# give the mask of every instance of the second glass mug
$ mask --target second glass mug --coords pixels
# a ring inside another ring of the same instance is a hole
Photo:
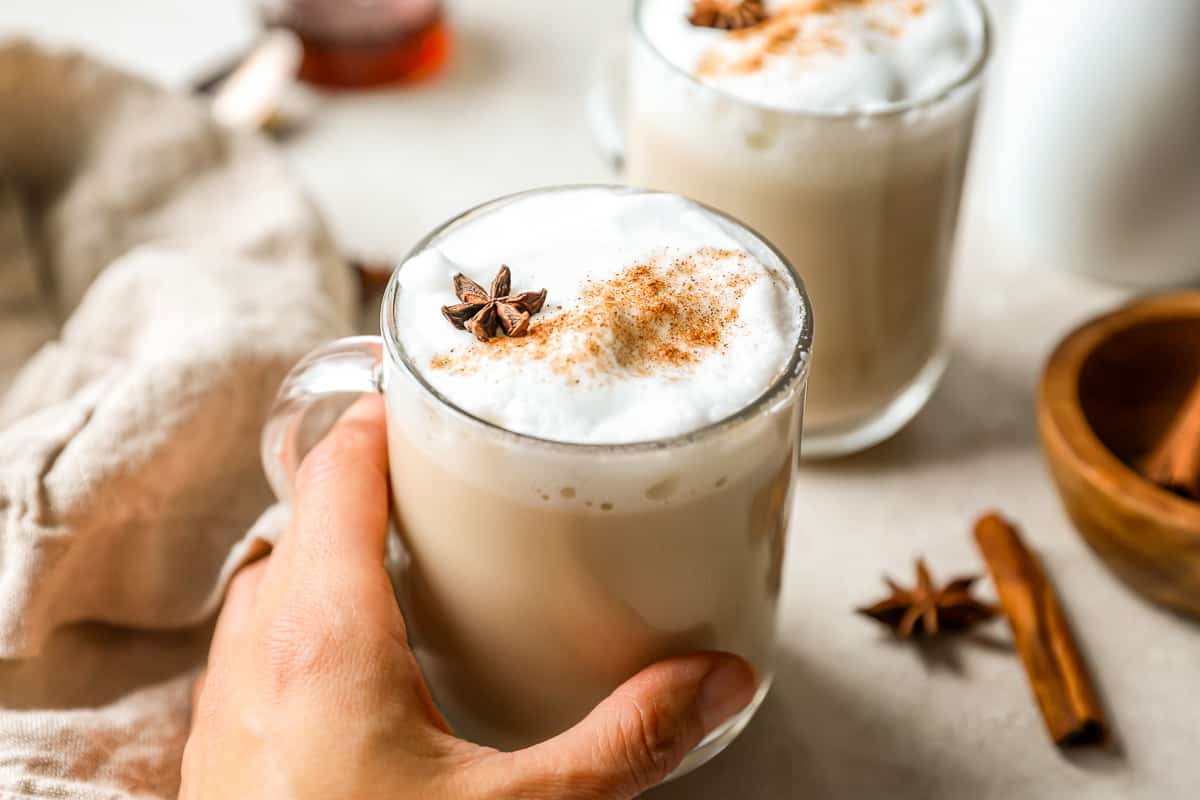
[[[893,104],[877,111],[791,111],[764,107],[708,85],[669,61],[649,38],[642,23],[646,7],[660,0],[636,0],[629,52],[613,51],[588,102],[597,141],[631,184],[682,194],[743,219],[780,248],[800,272],[821,315],[822,336],[814,360],[807,405],[804,457],[839,456],[870,447],[898,432],[926,405],[948,364],[949,350],[944,327],[944,311],[960,201],[981,81],[990,53],[990,25],[982,0],[960,0],[978,27],[979,54],[960,78],[932,97]]]
[[[352,337],[321,347],[300,363],[285,380],[263,436],[263,463],[275,493],[286,500],[301,457],[305,412],[324,397],[351,392],[381,392],[387,405],[390,471],[397,531],[407,558],[397,587],[413,647],[437,705],[460,736],[501,749],[519,749],[568,729],[629,677],[662,658],[704,650],[731,651],[751,661],[761,681],[751,705],[713,732],[686,758],[674,775],[689,772],[721,751],[747,724],[770,687],[778,600],[812,339],[812,314],[801,280],[775,248],[733,219],[707,209],[717,223],[764,263],[789,277],[805,317],[790,361],[760,398],[730,418],[670,439],[615,445],[562,443],[508,431],[453,405],[425,380],[398,336],[394,304],[403,287],[404,264],[462,226],[533,193],[570,192],[581,187],[558,187],[504,197],[471,210],[444,224],[420,242],[393,274],[381,308],[381,337]],[[604,187],[609,192],[638,192],[626,187]]]

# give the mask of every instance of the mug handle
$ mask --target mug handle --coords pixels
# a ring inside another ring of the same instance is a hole
[[[297,364],[284,379],[263,431],[261,443],[261,455],[264,471],[273,490],[280,501],[290,501],[295,476],[303,457],[319,437],[311,435],[317,432],[305,426],[307,414],[317,402],[331,397],[371,392],[382,393],[382,339],[378,336],[358,336],[339,339],[314,349]]]
[[[586,111],[594,142],[602,155],[615,171],[621,171],[624,165],[626,148],[626,137],[624,123],[628,89],[628,70],[629,44],[625,38],[603,47],[595,60],[591,85],[586,97]]]

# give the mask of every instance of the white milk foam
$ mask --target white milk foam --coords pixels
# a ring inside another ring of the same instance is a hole
[[[653,440],[687,433],[737,413],[765,392],[791,360],[803,322],[803,309],[794,285],[771,254],[728,223],[682,197],[608,188],[578,188],[519,198],[460,225],[401,267],[395,304],[398,338],[424,379],[455,405],[504,429],[555,441],[611,444]],[[502,263],[511,267],[513,293],[548,289],[546,308],[534,317],[529,337],[484,344],[442,318],[441,307],[459,302],[453,293],[452,276],[459,271],[487,288]],[[717,301],[699,311],[701,324],[712,321],[714,308],[726,316],[720,325],[701,325],[701,333],[720,333],[699,343],[661,325],[654,334],[683,361],[646,359],[639,348],[646,338],[629,334],[669,318],[647,304],[596,303],[596,295],[630,297],[630,268],[667,280],[667,301],[687,304],[687,286],[704,286]],[[689,267],[685,275],[670,270],[684,261]]]
[[[977,8],[966,0],[765,0],[764,5],[775,21],[739,33],[694,26],[687,22],[693,0],[645,0],[639,21],[647,38],[667,60],[710,85],[736,97],[773,109],[833,112],[878,111],[895,104],[933,98],[965,76],[981,56],[984,22]]]

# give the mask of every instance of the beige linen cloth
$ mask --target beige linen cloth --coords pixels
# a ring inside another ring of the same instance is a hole
[[[28,43],[0,42],[0,798],[168,798],[177,794],[179,761],[188,726],[191,681],[204,657],[208,633],[226,582],[257,542],[277,535],[282,519],[259,467],[258,434],[282,376],[309,348],[350,330],[356,292],[320,220],[267,145],[252,137],[229,134],[212,123],[203,107],[75,55],[43,52]]]

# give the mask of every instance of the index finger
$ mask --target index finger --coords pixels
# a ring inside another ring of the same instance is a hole
[[[385,556],[389,504],[386,425],[383,400],[377,395],[369,395],[355,402],[305,458],[297,473],[291,524],[279,543],[279,549],[304,564],[326,569],[331,562],[379,568]]]

